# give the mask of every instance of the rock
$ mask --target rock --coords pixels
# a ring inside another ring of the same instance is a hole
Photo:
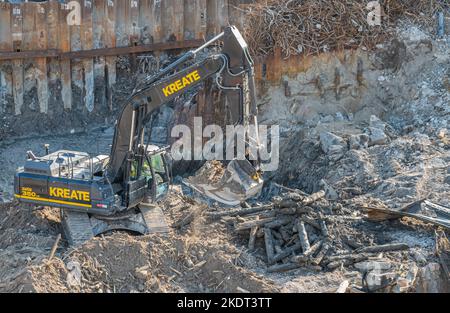
[[[364,273],[371,271],[377,272],[380,274],[385,271],[391,269],[392,265],[390,262],[376,261],[366,261],[362,262],[356,263],[353,266],[361,272]]]
[[[371,115],[370,120],[370,127],[376,128],[381,130],[385,132],[386,124],[376,116],[375,115]]]
[[[146,280],[149,274],[149,270],[148,272],[149,266],[142,266],[144,267],[136,268],[135,271],[134,276],[139,279]]]
[[[346,149],[344,146],[338,145],[333,145],[329,147],[329,149],[328,156],[330,161],[335,162],[341,159],[344,155],[346,151]]]
[[[420,265],[425,265],[427,263],[427,259],[425,257],[421,252],[413,250],[412,252],[411,250],[411,254],[416,262]]]
[[[338,112],[334,115],[336,116],[336,120],[339,121],[344,121],[345,119],[342,113],[340,112]]]
[[[67,284],[72,287],[79,286],[81,286],[81,276],[82,278],[81,271],[81,266],[79,262],[77,261],[69,261],[66,266],[66,267],[68,271],[66,279]]]
[[[318,185],[325,191],[326,197],[329,200],[337,200],[339,197],[337,193],[334,189],[334,188],[329,185],[323,178]]]
[[[325,117],[321,119],[321,123],[330,123],[334,122],[334,120],[333,116],[329,115],[325,116]]]
[[[443,128],[439,130],[437,136],[438,138],[442,140],[446,138],[448,135],[448,130],[445,128]]]
[[[332,146],[340,146],[345,147],[346,143],[344,139],[336,135],[329,132],[322,132],[320,135],[320,139],[322,151],[327,154],[329,154],[331,150],[334,151],[339,150],[339,148],[333,147],[332,149]]]
[[[430,263],[421,269],[419,273],[419,277],[418,281],[416,285],[416,291],[422,293],[436,293],[445,292],[445,285],[446,283],[442,276],[440,264],[436,263]]]
[[[367,148],[369,143],[369,136],[366,134],[361,134],[357,135],[351,135],[349,141],[349,145],[350,149],[358,150]]]
[[[450,185],[450,176],[447,176],[444,180],[444,184]]]
[[[369,146],[380,145],[382,145],[387,144],[388,140],[388,138],[384,131],[378,128],[373,127],[369,127]]]
[[[374,271],[369,272],[366,277],[368,291],[378,291],[383,289],[389,286],[396,278],[397,274],[393,273],[382,273],[384,274],[377,273],[374,269]]]
[[[410,268],[406,276],[407,277],[402,277],[398,279],[396,284],[393,289],[392,292],[397,293],[401,293],[408,292],[414,287],[419,269],[414,263],[410,266]]]
[[[403,134],[408,134],[412,132],[413,130],[414,132],[414,125],[407,125],[405,126],[404,126],[402,130]]]
[[[347,117],[349,121],[353,121],[354,117],[353,113],[349,113],[348,112]]]

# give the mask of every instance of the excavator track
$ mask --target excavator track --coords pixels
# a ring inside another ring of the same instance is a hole
[[[78,246],[98,235],[115,230],[125,230],[134,232],[142,235],[155,233],[162,234],[169,232],[169,228],[165,220],[164,215],[160,207],[147,204],[139,204],[139,210],[128,212],[127,214],[108,217],[90,216],[86,213],[82,213],[64,209],[61,209],[61,217],[63,232],[70,246]]]
[[[147,233],[169,233],[169,228],[167,224],[161,207],[144,204],[142,202],[139,206],[142,216],[147,226]]]
[[[87,213],[82,213],[69,210],[65,209],[61,209],[61,221],[64,234],[66,239],[71,246],[78,246],[89,240],[93,238],[94,236],[90,219]]]

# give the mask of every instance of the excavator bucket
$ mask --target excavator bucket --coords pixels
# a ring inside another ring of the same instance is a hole
[[[204,197],[228,206],[235,206],[248,199],[258,196],[262,190],[263,182],[258,172],[248,160],[232,160],[225,169],[218,164],[221,162],[217,162],[206,163],[195,175],[184,180],[183,184]]]

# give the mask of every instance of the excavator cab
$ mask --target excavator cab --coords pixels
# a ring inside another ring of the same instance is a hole
[[[134,185],[139,184],[140,188],[129,193],[127,206],[133,206],[134,202],[151,204],[164,199],[168,194],[171,181],[171,167],[170,158],[166,148],[160,148],[149,144],[146,148],[146,152],[143,153],[143,157],[139,156],[131,163],[130,176],[130,184]]]
[[[142,168],[142,175],[146,178],[147,182],[147,190],[153,202],[162,200],[168,195],[170,183],[171,183],[170,168],[171,166],[169,161],[168,154],[164,151],[165,152],[152,153],[150,150],[146,155]]]

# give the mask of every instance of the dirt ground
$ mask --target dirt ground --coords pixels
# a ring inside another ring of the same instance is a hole
[[[367,260],[379,265],[380,275],[393,278],[388,285],[371,289],[364,288],[369,273],[366,260],[332,267],[309,264],[282,272],[273,272],[267,261],[264,236],[257,235],[254,249],[248,249],[249,231],[237,232],[236,226],[254,219],[259,214],[212,219],[213,214],[225,212],[229,209],[206,205],[183,194],[180,184],[175,184],[169,197],[162,205],[170,230],[168,235],[134,236],[128,233],[116,232],[96,238],[73,250],[62,240],[53,258],[49,260],[50,250],[60,230],[59,210],[47,208],[35,211],[10,201],[12,196],[12,180],[15,169],[22,164],[27,150],[42,152],[44,143],[50,143],[52,150],[66,148],[107,152],[112,136],[112,128],[99,129],[86,133],[23,140],[12,138],[0,143],[0,193],[4,203],[0,205],[0,292],[335,292],[343,282],[348,281],[347,292],[448,292],[450,286],[444,263],[437,252],[449,255],[448,229],[409,218],[375,221],[369,219],[364,206],[371,206],[398,209],[423,197],[450,208],[450,55],[450,39],[437,41],[416,27],[407,27],[399,30],[396,52],[398,62],[377,66],[392,46],[388,43],[374,53],[361,52],[360,57],[366,59],[365,87],[333,100],[334,92],[308,98],[281,96],[283,88],[272,85],[260,102],[261,120],[270,124],[278,123],[281,127],[280,167],[278,171],[266,174],[266,185],[260,198],[249,202],[252,207],[267,204],[286,193],[277,183],[310,194],[323,190],[327,196],[310,205],[309,210],[327,223],[331,247],[328,252],[328,257],[353,253],[363,247],[390,244],[406,244],[408,249],[376,253]],[[316,73],[304,73],[290,81],[293,91],[303,88],[299,81]],[[308,224],[306,228],[312,243],[321,240],[320,233]],[[321,67],[320,71],[334,75],[336,63],[333,59]],[[290,236],[296,233],[288,229]]]

